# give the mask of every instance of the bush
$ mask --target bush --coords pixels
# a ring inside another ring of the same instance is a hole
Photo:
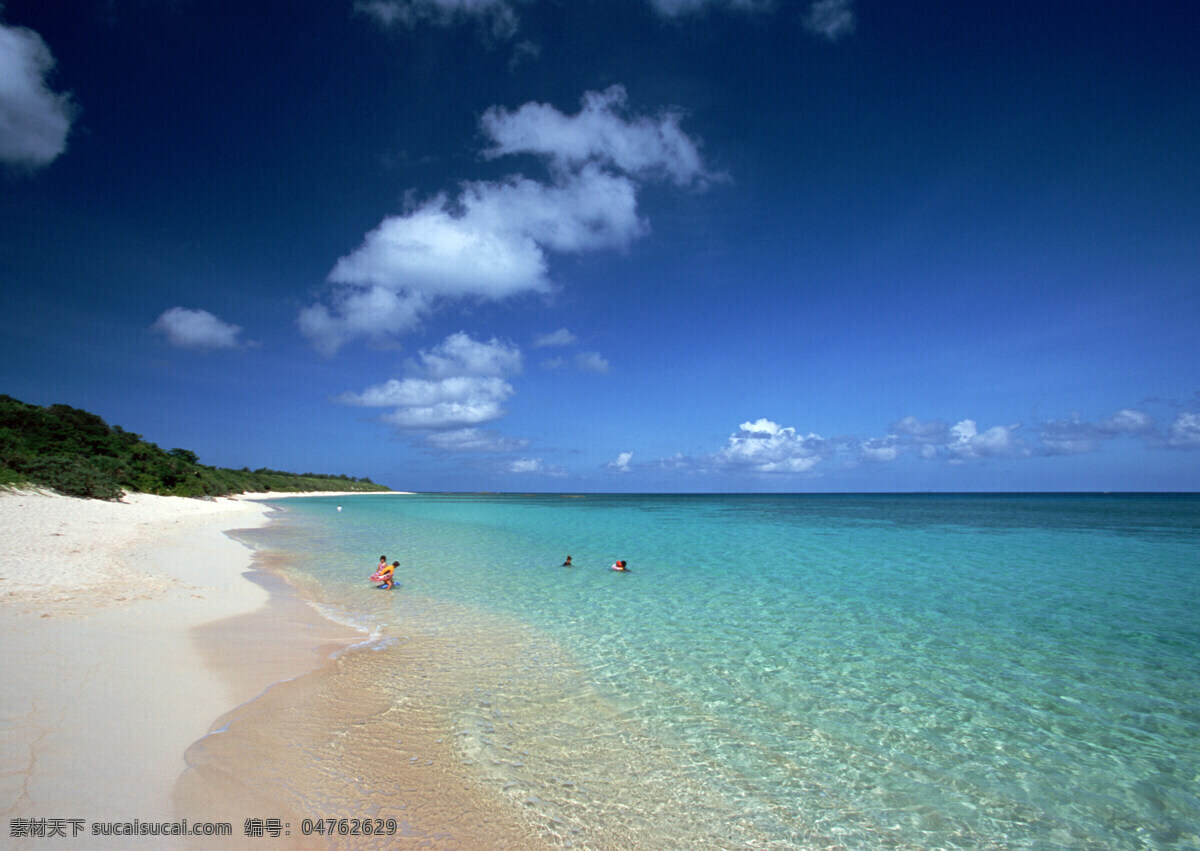
[[[387,490],[365,477],[360,479],[316,474],[296,474],[262,468],[251,473],[247,467],[239,471],[202,466],[195,452],[180,448],[167,451],[118,426],[111,427],[97,415],[64,405],[54,405],[46,408],[30,405],[0,393],[0,485],[9,482],[42,485],[71,495],[105,499],[118,499],[124,490],[179,496],[211,496],[251,491]]]
[[[51,488],[65,495],[107,500],[117,500],[123,496],[123,489],[109,476],[90,461],[76,457],[50,456],[34,460],[23,471],[30,480]]]

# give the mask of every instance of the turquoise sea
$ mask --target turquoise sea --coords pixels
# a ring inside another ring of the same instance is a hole
[[[520,655],[480,686],[462,690],[445,709],[457,758],[480,787],[512,800],[553,846],[587,848],[1195,849],[1200,847],[1200,501],[1198,495],[388,495],[280,500],[278,521],[255,545],[288,553],[286,573],[329,615],[368,630],[374,638],[353,653],[375,653],[374,686],[385,694],[403,656],[398,626],[474,636],[445,650],[475,654],[508,640],[507,624],[524,636]],[[387,593],[366,582],[381,553],[400,562],[399,587]],[[628,575],[609,570],[616,559],[628,560]],[[388,698],[400,706],[412,695],[398,691]]]

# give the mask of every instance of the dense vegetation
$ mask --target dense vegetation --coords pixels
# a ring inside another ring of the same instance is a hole
[[[100,416],[64,405],[37,407],[0,394],[0,485],[28,484],[47,487],[67,495],[112,500],[128,491],[192,497],[214,496],[245,492],[350,491],[387,491],[369,479],[308,473],[296,474],[262,468],[233,470],[200,465],[196,454],[186,449],[165,450],[118,426],[110,427]]]

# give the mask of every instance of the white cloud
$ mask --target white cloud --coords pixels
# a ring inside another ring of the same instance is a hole
[[[441,194],[402,214],[388,217],[366,235],[361,246],[338,260],[327,278],[334,288],[329,304],[315,304],[301,312],[298,325],[318,350],[330,356],[348,342],[362,336],[377,343],[416,327],[424,316],[440,304],[457,299],[499,300],[525,294],[550,292],[549,254],[624,248],[649,231],[636,206],[640,181],[657,178],[702,185],[710,179],[701,162],[697,144],[679,129],[680,113],[669,111],[656,118],[626,117],[624,88],[615,86],[584,95],[582,112],[569,117],[547,105],[529,103],[512,112],[493,107],[481,119],[482,130],[496,143],[485,152],[490,158],[519,153],[535,154],[549,162],[552,179],[546,183],[517,175],[498,181],[464,182],[456,198]]]
[[[297,322],[301,331],[323,355],[332,356],[345,344],[358,337],[364,337],[379,345],[384,344],[393,336],[416,328],[425,314],[430,310],[429,300],[424,294],[408,290],[398,291],[382,286],[347,285],[333,290],[333,310],[320,303],[301,310]]]
[[[424,443],[438,450],[456,452],[497,453],[515,452],[527,448],[530,442],[526,439],[511,438],[501,435],[494,431],[470,427],[448,431],[431,433],[424,438]]]
[[[543,463],[541,459],[529,458],[514,460],[509,466],[509,471],[513,473],[535,473],[543,471]]]
[[[416,292],[428,297],[476,296],[500,299],[526,290],[547,290],[545,254],[520,226],[499,226],[492,215],[477,216],[472,201],[487,201],[490,195],[504,190],[495,184],[478,184],[466,190],[462,213],[451,212],[446,196],[438,196],[410,214],[386,218],[368,234],[356,250],[338,260],[328,278],[334,283],[377,288],[389,292]]]
[[[542,369],[553,370],[559,370],[567,368],[571,363],[579,370],[601,374],[607,374],[610,369],[610,362],[598,352],[592,351],[578,352],[570,362],[565,357],[556,357],[544,359],[541,363]],[[561,347],[573,345],[578,342],[577,336],[565,328],[537,337],[534,342],[534,347]]]
[[[345,393],[335,399],[339,403],[356,406],[390,408],[395,409],[381,418],[386,422],[404,430],[442,430],[463,429],[499,419],[505,415],[503,404],[516,392],[503,376],[521,371],[521,357],[519,349],[494,339],[486,343],[474,340],[460,331],[450,336],[431,350],[421,352],[418,360],[408,363],[409,377],[394,379],[369,387],[361,393]],[[449,448],[453,439],[447,439],[440,448]]]
[[[473,383],[468,386],[460,385],[452,390],[439,383],[429,389],[430,395],[436,397],[465,391],[467,395],[460,400],[445,399],[426,405],[411,405],[400,407],[383,417],[383,421],[402,429],[432,430],[476,425],[497,420],[506,413],[500,405],[512,392],[512,387],[506,384],[493,385]]]
[[[1100,442],[1127,436],[1139,438],[1148,446],[1200,449],[1200,412],[1180,413],[1165,434],[1155,426],[1153,418],[1145,412],[1125,408],[1108,417],[1088,422],[1077,417],[1038,424],[1038,443],[1031,444],[1017,436],[1022,424],[998,425],[981,431],[976,421],[967,417],[951,426],[940,420],[924,422],[910,415],[892,424],[886,436],[874,438],[803,436],[795,430],[765,418],[742,423],[723,448],[712,455],[695,458],[678,455],[671,459],[639,464],[642,469],[742,472],[778,474],[812,473],[823,462],[839,461],[848,466],[858,462],[885,464],[897,461],[906,454],[956,465],[996,458],[1031,458],[1036,456],[1081,454],[1098,450]],[[610,470],[621,470],[625,453],[603,466]]]
[[[899,457],[900,448],[895,442],[895,438],[890,437],[882,439],[875,439],[864,441],[859,448],[860,454],[863,460],[880,463],[886,463],[894,461]]]
[[[165,336],[170,344],[179,348],[194,349],[228,349],[237,348],[247,345],[238,340],[238,336],[242,330],[239,326],[226,323],[207,311],[201,309],[191,310],[181,307],[174,307],[164,312],[152,326],[152,330]]]
[[[607,469],[618,472],[624,473],[629,471],[630,467],[630,463],[634,454],[633,452],[622,452],[617,456],[616,460],[605,465]]]
[[[726,447],[716,455],[715,460],[719,465],[744,469],[764,473],[801,473],[809,471],[831,452],[829,442],[814,433],[804,437],[797,434],[795,428],[783,427],[767,419],[760,419],[754,422],[745,422],[739,426],[739,432],[730,436]]]
[[[910,415],[893,424],[890,428],[891,432],[904,437],[915,443],[922,444],[933,444],[943,442],[949,429],[947,424],[939,420],[927,422],[922,422],[915,417]]]
[[[831,41],[835,41],[852,33],[858,23],[853,8],[854,0],[814,0],[802,17],[804,28]],[[766,12],[784,4],[778,3],[773,0],[650,0],[651,5],[662,17],[673,18],[719,10],[729,10],[745,12]]]
[[[465,185],[459,198],[452,204],[446,196],[438,196],[408,214],[389,217],[367,235],[359,248],[337,261],[328,278],[334,285],[332,310],[320,304],[301,312],[300,328],[319,350],[330,355],[357,336],[376,340],[413,329],[437,302],[466,298],[499,300],[523,294],[550,292],[547,251],[569,253],[624,247],[647,231],[636,210],[636,184],[624,176],[608,174],[590,166],[549,185],[521,177]]]
[[[1154,429],[1153,419],[1146,413],[1130,409],[1122,409],[1112,416],[1100,422],[1099,427],[1101,431],[1113,434],[1144,434]]]
[[[673,17],[681,15],[697,13],[711,9],[727,8],[741,10],[759,10],[766,9],[774,5],[773,0],[650,0],[652,7],[660,14],[666,17]]]
[[[1179,414],[1170,427],[1168,434],[1168,446],[1175,448],[1182,448],[1193,449],[1200,448],[1200,413],[1184,412]]]
[[[1038,425],[1040,444],[1037,451],[1051,455],[1071,455],[1088,453],[1098,450],[1100,441],[1108,440],[1124,435],[1138,435],[1151,438],[1155,430],[1153,419],[1146,413],[1131,409],[1122,409],[1110,417],[1094,422],[1083,421],[1077,414],[1068,420],[1053,420]]]
[[[433,378],[463,375],[478,376],[501,376],[519,373],[522,369],[522,354],[515,345],[503,342],[494,337],[488,342],[476,341],[463,331],[451,335],[431,350],[421,350],[419,362],[409,362],[409,369]]]
[[[577,342],[578,338],[566,328],[562,328],[556,331],[538,336],[533,343],[534,347],[547,347],[568,346]]]
[[[805,28],[832,41],[848,35],[854,31],[856,24],[856,17],[852,8],[854,0],[816,0],[810,7],[804,18]]]
[[[976,458],[1005,456],[1013,453],[1016,448],[1013,441],[1012,434],[1020,425],[1004,426],[995,426],[982,433],[978,432],[977,424],[974,420],[964,419],[949,429],[950,440],[946,447],[954,458],[963,460]]]
[[[354,5],[354,10],[373,18],[384,26],[401,26],[412,29],[422,22],[444,27],[453,26],[465,21],[473,20],[483,25],[491,36],[501,40],[513,37],[519,28],[519,21],[512,4],[506,0],[359,0]]]
[[[65,150],[73,112],[69,96],[53,92],[46,84],[46,76],[53,70],[54,58],[40,35],[26,28],[0,25],[0,160],[17,166],[38,167],[47,165]]]
[[[502,401],[511,396],[513,391],[510,385],[499,377],[456,376],[438,379],[408,378],[391,380],[368,388],[360,394],[346,393],[337,399],[345,404],[368,407],[415,407],[424,408],[447,403],[461,404],[470,401],[477,406],[483,401],[494,402]]]
[[[381,418],[385,421],[402,429],[434,430],[462,428],[496,420],[505,414],[502,404],[515,393],[512,386],[498,377],[459,376],[434,380],[418,378],[395,379],[368,388],[360,394],[346,393],[335,400],[343,404],[368,407],[390,407],[395,409]]]
[[[481,123],[484,130],[496,143],[484,153],[490,157],[527,153],[549,157],[556,168],[565,171],[578,169],[589,163],[610,167],[639,178],[665,177],[680,186],[704,182],[710,178],[704,168],[697,143],[680,129],[682,114],[676,110],[668,110],[656,117],[625,118],[627,94],[623,86],[614,85],[601,92],[587,92],[582,99],[582,109],[569,117],[548,104],[530,102],[511,112],[499,107],[492,107],[484,113]]]

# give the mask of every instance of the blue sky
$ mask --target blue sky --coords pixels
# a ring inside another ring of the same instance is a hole
[[[1192,4],[706,0],[295,0],[285,6],[237,0],[5,0],[0,22],[0,391],[30,403],[80,406],[166,447],[192,448],[209,465],[346,473],[413,490],[655,491],[1200,490],[1200,18]]]

